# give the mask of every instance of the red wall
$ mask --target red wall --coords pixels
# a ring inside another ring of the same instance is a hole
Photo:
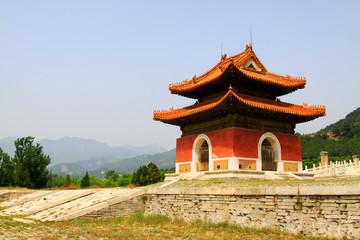
[[[192,147],[197,136],[197,135],[193,136],[192,136],[180,138],[177,139],[176,148],[176,161],[177,163],[182,162],[187,162],[192,161]]]
[[[234,156],[236,157],[257,158],[258,158],[258,143],[260,138],[265,132],[246,129],[241,129],[233,128],[234,132]]]
[[[297,161],[302,161],[301,148],[301,138],[300,136],[284,134],[280,134],[274,133],[274,134],[278,139],[280,143],[281,147],[281,156],[282,160]]]
[[[212,153],[216,155],[219,158],[224,158],[234,156],[234,147],[233,136],[234,132],[233,129],[224,129],[226,130],[222,130],[206,133],[206,134],[209,138],[211,142],[212,149]]]
[[[265,132],[261,131],[236,128],[227,129],[205,133],[209,137],[212,148],[212,153],[216,155],[219,158],[235,157],[254,158],[258,158],[258,143],[260,138]],[[282,156],[282,160],[301,161],[301,144],[300,137],[295,135],[273,133],[278,139],[280,143]],[[192,161],[192,148],[195,140],[198,135],[194,135],[177,139],[176,163]]]

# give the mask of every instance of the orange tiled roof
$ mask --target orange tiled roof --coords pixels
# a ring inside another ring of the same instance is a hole
[[[229,91],[222,97],[221,97],[204,102],[195,104],[184,108],[158,111],[154,111],[154,115],[153,116],[154,120],[166,121],[173,120],[189,116],[203,112],[213,109],[223,103],[230,98],[230,101],[234,99],[239,103],[246,106],[271,112],[283,113],[295,116],[315,118],[321,116],[326,116],[326,110],[325,106],[308,106],[307,104],[299,105],[291,104],[279,101],[270,100],[246,95],[237,93],[230,87]]]
[[[296,78],[288,76],[283,76],[268,72],[265,68],[261,63],[253,51],[251,45],[249,47],[247,44],[246,50],[243,52],[227,59],[225,54],[222,58],[221,61],[208,71],[202,75],[198,77],[194,76],[191,80],[186,80],[182,82],[178,83],[170,84],[168,89],[173,93],[178,93],[190,91],[196,89],[200,87],[216,81],[228,68],[235,68],[243,75],[253,80],[287,88],[304,88],[306,82],[306,78]],[[261,71],[252,70],[243,66],[243,65],[252,58],[254,60],[261,70]]]

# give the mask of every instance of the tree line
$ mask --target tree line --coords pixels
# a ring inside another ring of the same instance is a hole
[[[94,187],[123,187],[127,186],[131,184],[132,174],[119,174],[112,170],[110,170],[106,175],[106,179],[99,179],[94,176],[90,176],[86,170],[86,172],[83,178],[73,177],[68,174],[65,177],[57,174],[52,174],[52,187],[62,187],[71,189],[75,188]],[[110,173],[111,175],[107,174]]]
[[[344,119],[338,121],[315,133],[311,134],[300,135],[301,139],[303,164],[309,167],[320,162],[320,151],[327,151],[329,154],[329,160],[333,161],[350,160],[351,156],[360,154],[360,108],[359,108],[348,114]]]
[[[47,166],[50,164],[51,160],[50,156],[43,153],[43,147],[39,144],[34,144],[34,137],[28,137],[20,138],[14,141],[15,146],[15,150],[14,157],[10,157],[10,155],[5,152],[0,148],[0,186],[11,186],[33,188],[43,188],[47,186],[49,179],[50,175]]]
[[[55,174],[51,176],[52,186],[57,187],[73,188],[94,187],[123,187],[131,185],[136,186],[143,186],[160,182],[164,181],[165,177],[165,173],[171,173],[175,172],[175,168],[163,170],[158,168],[156,164],[151,162],[146,165],[141,166],[132,174],[120,174],[113,170],[108,171],[105,176],[105,179],[98,179],[94,176],[89,176],[87,170],[85,176],[81,179],[77,177],[71,177],[68,173],[65,177]]]
[[[155,164],[151,162],[147,165],[140,166],[133,174],[124,174],[120,175],[113,170],[108,171],[105,179],[98,179],[93,176],[89,176],[87,171],[82,179],[75,177],[70,177],[69,173],[66,177],[54,174],[46,168],[51,163],[51,159],[49,155],[44,155],[43,148],[39,143],[34,144],[34,137],[28,136],[30,137],[19,138],[14,141],[15,148],[15,152],[12,158],[11,156],[0,148],[0,187],[6,187],[10,186],[15,187],[22,187],[40,189],[38,188],[65,187],[78,187],[80,188],[93,186],[104,187],[120,187],[127,186],[131,184],[135,186],[142,186],[155,183],[164,180],[165,176],[164,174],[166,170],[160,170]]]

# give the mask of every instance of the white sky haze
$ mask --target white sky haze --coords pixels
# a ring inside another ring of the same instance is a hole
[[[360,81],[358,73],[360,64],[360,1],[114,1],[79,0],[75,1],[0,0],[0,138],[10,136],[19,137],[32,135],[38,140],[45,138],[56,139],[65,136],[73,136],[92,139],[112,145],[130,144],[141,145],[156,143],[169,149],[175,147],[176,139],[181,136],[180,128],[152,120],[153,110],[183,107],[194,103],[194,100],[170,94],[167,85],[203,74],[220,60],[221,48],[229,56],[242,52],[250,41],[250,28],[252,32],[253,49],[268,71],[283,75],[300,76],[308,78],[306,88],[279,98],[283,101],[298,104],[323,105],[327,106],[327,116],[299,125],[295,130],[301,133],[314,132],[340,119],[360,106]]]

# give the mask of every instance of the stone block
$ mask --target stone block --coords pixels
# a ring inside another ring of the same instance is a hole
[[[329,219],[343,219],[347,218],[347,216],[341,215],[330,215],[324,214],[324,216],[323,214],[324,218]]]
[[[191,197],[180,193],[171,203],[173,208],[168,208],[169,198],[154,198],[150,200],[156,202],[150,205],[154,214],[160,210],[170,216],[180,216],[190,219],[203,219],[216,222],[225,220],[236,223],[247,224],[258,227],[263,226],[281,227],[289,231],[294,231],[318,235],[335,234],[348,231],[355,232],[355,235],[360,237],[354,229],[360,230],[360,213],[358,201],[360,197],[355,195],[350,195],[342,196],[327,194],[323,191],[321,195],[316,195],[312,189],[300,189],[300,193],[305,190],[314,195],[301,195],[302,206],[300,210],[294,211],[297,200],[297,195],[286,195],[284,189],[279,190],[275,188],[254,188],[255,192],[263,194],[254,194],[254,191],[233,189],[221,190],[213,190],[201,191],[197,190],[187,191]],[[290,189],[290,193],[293,193],[294,189]],[[275,196],[276,191],[281,194]],[[145,211],[150,211],[147,206]],[[235,195],[225,195],[231,193]],[[235,193],[245,193],[238,195]]]

